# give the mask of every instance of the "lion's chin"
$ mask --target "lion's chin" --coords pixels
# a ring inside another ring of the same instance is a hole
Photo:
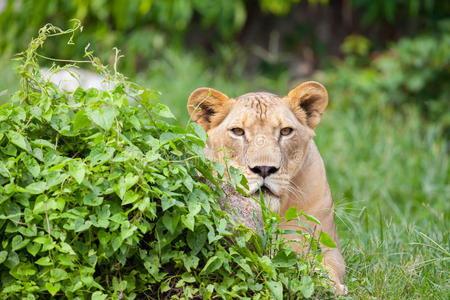
[[[272,190],[265,186],[263,186],[252,194],[256,199],[260,199],[260,191],[261,191],[266,207],[273,212],[278,213],[279,213],[281,200],[280,197],[273,193]]]

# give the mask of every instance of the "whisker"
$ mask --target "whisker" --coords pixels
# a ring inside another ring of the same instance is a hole
[[[291,184],[300,191],[302,192],[302,190],[293,180],[289,179],[289,183]]]
[[[304,198],[304,193],[300,187],[294,182],[291,180],[289,180],[289,183],[293,185],[296,189],[296,191],[302,195],[302,198]]]
[[[287,191],[292,194],[294,198],[298,199],[299,201],[304,202],[304,197],[303,193],[302,193],[298,190],[294,189],[293,187],[288,185],[287,187]]]

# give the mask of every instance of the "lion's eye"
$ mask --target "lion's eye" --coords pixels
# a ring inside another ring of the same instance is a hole
[[[288,127],[284,128],[282,128],[280,132],[281,135],[283,136],[287,136],[291,134],[293,130],[292,128]]]
[[[236,135],[239,136],[243,136],[245,133],[245,131],[241,128],[234,128],[230,130]]]

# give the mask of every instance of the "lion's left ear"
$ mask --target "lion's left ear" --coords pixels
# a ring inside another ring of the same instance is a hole
[[[289,92],[289,93],[285,98],[288,102],[291,109],[299,120],[306,123],[310,128],[314,129],[320,121],[322,113],[325,111],[328,103],[328,95],[327,91],[323,85],[314,81],[309,81],[301,84]]]

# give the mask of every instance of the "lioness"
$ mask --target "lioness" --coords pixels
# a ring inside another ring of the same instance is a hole
[[[335,282],[336,293],[341,294],[346,293],[346,288],[343,284],[345,272],[345,263],[341,252],[334,220],[333,202],[323,161],[313,140],[314,132],[328,103],[328,95],[324,86],[319,83],[310,81],[302,83],[283,97],[264,92],[248,93],[233,99],[218,91],[211,88],[199,88],[192,92],[188,100],[188,110],[192,119],[204,128],[208,135],[205,153],[209,160],[222,161],[224,155],[233,159],[233,166],[240,168],[248,180],[250,194],[258,192],[260,186],[269,200],[270,209],[284,215],[288,208],[295,206],[320,220],[322,228],[316,228],[316,232],[324,231],[330,235],[338,247],[332,249],[324,247],[324,266],[329,270],[331,279]],[[286,229],[301,229],[298,223],[293,220],[282,226]],[[292,243],[293,249],[299,253],[303,250],[298,243]],[[287,239],[297,239],[296,234],[288,234]]]

